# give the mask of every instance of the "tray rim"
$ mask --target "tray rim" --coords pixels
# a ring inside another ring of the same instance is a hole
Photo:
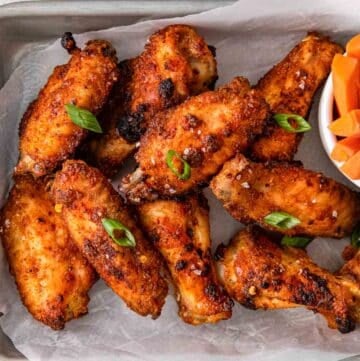
[[[169,17],[179,15],[195,13],[229,5],[235,2],[235,0],[183,0],[179,1],[175,0],[167,0],[164,7],[164,1],[155,0],[151,1],[147,0],[143,1],[139,0],[111,0],[105,1],[97,0],[85,1],[77,0],[71,1],[52,0],[31,1],[18,1],[6,4],[0,6],[0,19],[17,17],[48,16],[121,16],[141,15],[143,16],[150,15],[157,16],[165,15]],[[116,7],[119,3],[122,7]]]

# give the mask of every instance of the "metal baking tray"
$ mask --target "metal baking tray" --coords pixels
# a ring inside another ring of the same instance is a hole
[[[186,0],[178,1],[174,0],[142,1],[113,1],[35,1],[14,3],[0,7],[0,87],[2,87],[18,64],[20,59],[28,52],[29,44],[36,44],[40,47],[46,46],[60,36],[64,31],[83,32],[130,24],[148,19],[180,16],[195,13],[230,4],[235,1],[209,0],[205,1],[199,0]],[[0,361],[11,360],[25,360],[24,356],[20,354],[0,328]]]

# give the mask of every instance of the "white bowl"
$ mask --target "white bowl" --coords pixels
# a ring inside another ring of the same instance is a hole
[[[319,130],[322,143],[327,154],[332,162],[341,173],[350,181],[355,185],[360,188],[360,180],[354,180],[347,176],[340,168],[344,162],[338,162],[332,159],[330,155],[335,146],[337,140],[336,136],[332,133],[328,127],[333,120],[333,114],[334,102],[333,89],[332,74],[330,73],[323,89],[319,105],[319,110],[318,114],[319,120]]]

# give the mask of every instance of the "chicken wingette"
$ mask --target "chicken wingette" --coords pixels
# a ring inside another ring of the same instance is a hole
[[[110,97],[110,101],[100,116],[105,131],[104,135],[94,137],[85,148],[87,158],[109,177],[118,171],[121,164],[135,149],[136,143],[156,113],[182,102],[188,97],[200,93],[213,87],[217,78],[217,72],[216,61],[211,49],[193,27],[185,25],[170,25],[151,36],[142,54],[135,58],[120,63],[120,80],[114,88]]]
[[[175,287],[179,309],[179,315],[185,322],[195,325],[206,323],[211,323],[230,318],[231,316],[232,301],[223,290],[217,279],[211,254],[210,228],[207,202],[201,195],[197,196],[193,195],[185,199],[169,200],[160,200],[143,204],[138,207],[141,222],[156,247],[161,253],[165,259]]]
[[[276,245],[259,227],[241,230],[231,241],[227,247],[221,246],[217,249],[216,257],[218,261],[217,266],[220,278],[229,295],[246,307],[252,309],[278,309],[302,306],[319,313],[327,319],[329,327],[336,328],[343,334],[354,330],[356,319],[353,314],[353,309],[359,299],[353,296],[347,285],[343,283],[342,279],[319,267],[312,262],[304,250],[297,248]]]
[[[70,33],[65,33],[62,43],[71,55],[69,62],[55,68],[47,83],[40,92],[36,100],[31,103],[21,121],[19,133],[20,139],[19,147],[20,155],[19,161],[15,170],[16,174],[31,173],[36,177],[51,173],[61,162],[73,155],[76,149],[86,136],[88,131],[73,123],[65,107],[68,103],[90,111],[95,115],[99,113],[107,99],[113,85],[118,77],[116,52],[109,42],[102,40],[89,41],[83,50],[78,49]]]
[[[155,319],[160,313],[168,290],[166,282],[161,275],[162,265],[161,257],[144,237],[136,222],[124,205],[120,196],[101,172],[95,168],[91,168],[83,161],[68,160],[63,165],[62,170],[57,173],[52,186],[52,193],[57,206],[61,209],[61,213],[68,227],[70,233],[80,251],[88,260],[108,286],[134,311],[143,316],[150,315]],[[121,245],[115,242],[114,237],[128,240],[133,239],[136,245],[132,247]],[[106,230],[104,221],[120,225],[112,231]]]
[[[350,234],[360,219],[360,195],[345,186],[316,172],[308,170],[295,163],[255,163],[248,160],[241,154],[226,163],[221,171],[211,182],[210,186],[215,195],[223,204],[226,210],[237,220],[246,224],[256,222],[266,229],[280,232],[289,235],[307,235],[313,237],[318,236],[340,238]]]
[[[34,318],[56,330],[62,329],[67,321],[87,313],[87,306],[89,301],[88,292],[97,278],[94,270],[76,248],[62,219],[55,211],[53,203],[50,196],[47,192],[45,183],[41,180],[34,180],[31,175],[17,177],[8,199],[1,213],[0,222],[1,230],[0,234],[8,260],[10,271],[14,277],[23,303]]]
[[[228,84],[221,87],[215,91],[206,92],[191,98],[180,105],[157,115],[154,119],[152,125],[143,137],[136,158],[139,164],[135,172],[123,179],[121,188],[132,202],[136,203],[144,199],[153,199],[160,195],[167,196],[184,194],[196,186],[204,185],[213,175],[217,173],[225,161],[233,157],[237,151],[244,151],[250,144],[255,135],[261,133],[268,115],[268,106],[255,90],[251,90],[249,83],[245,78],[237,77]]]
[[[255,88],[261,93],[269,105],[272,113],[277,113],[296,114],[306,118],[309,113],[314,96],[316,91],[326,78],[330,71],[332,60],[335,54],[344,52],[341,47],[327,38],[315,33],[310,33],[297,45],[290,52],[284,59],[270,70],[258,83]],[[292,160],[297,150],[299,144],[302,138],[302,133],[292,133],[285,130],[278,125],[272,118],[266,127],[264,132],[254,144],[251,149],[251,154],[253,158],[264,161],[269,160]],[[295,123],[292,124],[296,127]]]

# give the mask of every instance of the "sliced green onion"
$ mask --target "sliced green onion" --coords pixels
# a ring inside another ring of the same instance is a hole
[[[264,217],[264,222],[272,226],[282,229],[290,229],[302,222],[299,219],[285,212],[273,212]]]
[[[310,124],[302,117],[296,114],[288,114],[278,113],[273,116],[273,118],[281,128],[282,128],[288,132],[296,133],[300,133],[310,131],[312,128]],[[290,119],[294,119],[297,124],[297,127],[295,128],[291,125],[289,121]]]
[[[116,244],[117,244],[124,247],[135,247],[136,243],[136,240],[134,236],[130,230],[120,222],[118,220],[106,218],[103,218],[102,221],[103,226],[106,231]],[[116,235],[116,231],[117,231],[125,236],[120,237]]]
[[[89,130],[96,133],[102,133],[103,131],[94,114],[87,110],[82,108],[80,108],[70,103],[65,105],[66,110],[73,123],[77,125],[82,128]]]
[[[306,248],[307,246],[313,239],[308,237],[296,237],[284,236],[281,241],[281,244],[285,246],[300,248]]]
[[[360,248],[360,225],[356,226],[352,233],[351,238],[351,245],[356,248]]]
[[[191,174],[191,168],[189,164],[175,151],[170,149],[167,153],[166,158],[166,163],[167,165],[170,169],[178,178],[182,180],[186,180],[190,178]],[[183,172],[181,173],[177,170],[173,162],[173,161],[174,156],[175,157],[180,160],[183,164]]]

